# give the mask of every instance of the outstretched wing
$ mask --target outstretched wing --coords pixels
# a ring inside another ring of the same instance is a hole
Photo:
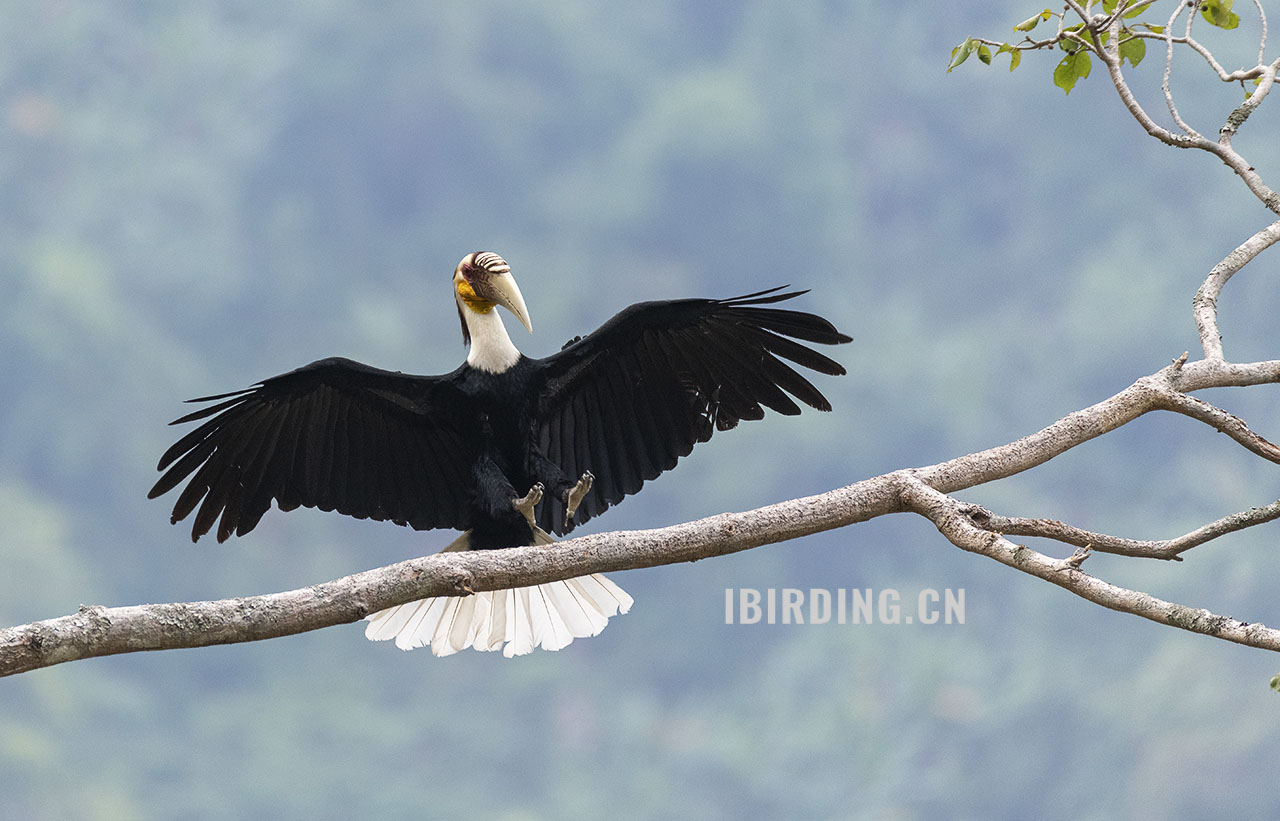
[[[644,483],[672,467],[715,430],[732,429],[742,420],[761,419],[766,407],[787,416],[801,413],[794,399],[826,412],[831,404],[792,364],[825,374],[843,375],[842,365],[796,340],[827,345],[852,341],[829,322],[814,314],[765,306],[799,296],[807,291],[782,293],[776,288],[726,300],[697,299],[639,303],[621,312],[595,332],[540,362],[546,381],[539,413],[538,443],[543,453],[572,479],[589,470],[596,482],[580,505],[571,524],[565,522],[563,500],[551,499],[540,507],[539,525],[561,535],[639,490]]]
[[[389,520],[418,529],[466,527],[466,497],[473,457],[463,432],[465,404],[449,377],[421,377],[380,370],[345,359],[333,358],[315,362],[242,391],[190,400],[216,403],[174,421],[172,425],[207,419],[164,452],[157,469],[165,472],[148,495],[155,499],[191,477],[175,503],[171,521],[176,524],[197,509],[192,528],[193,542],[218,522],[217,541],[250,532],[275,500],[282,511],[302,506],[336,511],[359,518]]]

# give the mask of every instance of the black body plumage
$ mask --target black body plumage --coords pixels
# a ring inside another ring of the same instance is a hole
[[[186,482],[171,515],[175,523],[194,513],[193,541],[217,526],[218,541],[251,531],[274,501],[282,511],[305,506],[420,528],[471,529],[471,548],[487,549],[532,543],[530,526],[511,502],[540,481],[548,491],[538,509],[538,525],[562,535],[634,493],[717,431],[763,416],[766,408],[788,416],[800,413],[799,402],[825,412],[831,405],[797,368],[841,376],[845,368],[803,343],[834,344],[851,340],[818,315],[771,306],[806,292],[781,293],[777,288],[731,299],[691,299],[633,304],[593,333],[545,359],[520,358],[497,374],[466,365],[442,376],[416,376],[382,370],[341,358],[324,359],[240,391],[191,401],[213,403],[173,422],[201,422],[164,453],[158,466],[163,474],[148,495],[153,499]],[[586,470],[596,478],[572,520],[566,520],[565,493]]]

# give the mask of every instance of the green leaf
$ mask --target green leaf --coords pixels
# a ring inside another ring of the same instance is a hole
[[[1164,32],[1165,26],[1153,25],[1145,23],[1139,23],[1138,25],[1152,33],[1161,34]]]
[[[1087,52],[1080,51],[1066,55],[1054,70],[1054,84],[1063,89],[1068,95],[1079,79],[1088,77],[1091,69],[1091,62]]]
[[[986,44],[979,44],[977,49],[978,57],[985,65],[991,65],[992,55],[990,49]]]
[[[962,64],[973,50],[973,39],[968,39],[952,50],[952,55],[951,60],[947,68],[947,73],[949,73],[955,68]]]
[[[1032,30],[1042,21],[1047,21],[1053,14],[1050,9],[1046,9],[1041,12],[1021,22],[1014,27],[1014,31],[1024,32],[1028,32]]]
[[[1021,58],[1021,50],[1008,43],[1003,43],[996,52],[997,56],[1006,52],[1010,54],[1010,72],[1019,65]]]
[[[1142,38],[1132,37],[1126,40],[1122,40],[1119,45],[1119,55],[1122,62],[1127,59],[1132,66],[1136,67],[1145,56],[1146,49],[1145,42]]]
[[[1237,28],[1241,19],[1232,10],[1234,0],[1205,0],[1201,8],[1201,14],[1210,24],[1228,30]]]
[[[1079,39],[1064,36],[1057,44],[1060,49],[1069,54],[1072,54],[1084,48],[1084,44]],[[1076,25],[1063,28],[1064,34],[1075,34],[1079,37],[1091,39],[1091,35],[1083,24]]]
[[[1270,682],[1270,689],[1280,692],[1280,674],[1278,674],[1272,678]]]

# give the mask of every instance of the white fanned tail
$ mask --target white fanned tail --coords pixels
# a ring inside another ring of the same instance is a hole
[[[629,612],[634,599],[602,574],[591,575],[524,588],[481,592],[473,595],[429,598],[385,609],[367,617],[366,638],[377,641],[393,639],[403,651],[428,645],[436,656],[450,655],[468,647],[483,651],[502,650],[505,657],[527,654],[537,647],[557,651],[577,638],[599,635],[613,615]],[[467,550],[469,532],[465,533],[441,552]],[[535,544],[549,544],[555,539],[539,528],[535,528]]]

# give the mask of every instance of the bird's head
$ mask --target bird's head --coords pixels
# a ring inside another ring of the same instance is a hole
[[[500,304],[507,309],[532,333],[532,326],[521,292],[510,272],[510,265],[494,252],[473,252],[464,257],[456,268],[453,277],[453,284],[465,343],[471,341],[467,320],[468,312],[476,314],[487,314]]]

